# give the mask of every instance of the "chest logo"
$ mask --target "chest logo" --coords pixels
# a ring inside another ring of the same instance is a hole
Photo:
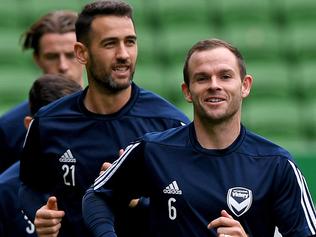
[[[163,193],[166,194],[176,194],[181,195],[182,193],[182,192],[178,186],[177,182],[175,181],[174,181],[170,183],[167,187],[163,189]]]
[[[242,187],[235,187],[230,189],[229,189],[227,193],[227,204],[230,210],[238,217],[242,215],[248,211],[251,206],[253,198],[252,191],[246,188]]]

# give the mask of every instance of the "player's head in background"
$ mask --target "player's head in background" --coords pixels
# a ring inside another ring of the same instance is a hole
[[[105,1],[101,0],[87,4],[79,15],[76,24],[76,30],[77,42],[75,46],[75,52],[79,61],[86,66],[89,84],[99,87],[111,92],[119,92],[129,87],[133,78],[137,57],[137,49],[136,34],[133,19],[131,6],[127,3],[119,0],[115,1],[113,0]]]
[[[67,78],[75,81],[81,85],[83,85],[83,81],[82,77],[83,73],[83,66],[76,60],[74,52],[74,45],[76,41],[75,28],[75,23],[78,17],[76,12],[59,10],[51,12],[41,17],[35,22],[23,33],[21,38],[23,50],[29,49],[33,49],[33,57],[36,63],[45,74],[61,74]]]
[[[31,115],[25,117],[24,122],[26,127],[28,127],[30,122],[39,109],[44,106],[64,96],[69,95],[75,92],[82,90],[82,87],[76,82],[72,80],[69,80],[64,77],[60,75],[54,74],[45,74],[40,77],[34,81],[29,91],[29,104]]]
[[[237,48],[222,40],[216,39],[210,39],[197,42],[189,51],[186,58],[183,70],[184,83],[182,85],[183,92],[187,101],[193,103],[195,121],[214,125],[231,123],[239,126],[240,122],[242,100],[249,95],[253,80],[251,75],[247,75],[245,64],[243,57]]]

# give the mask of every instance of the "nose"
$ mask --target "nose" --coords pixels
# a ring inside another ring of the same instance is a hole
[[[127,48],[125,44],[123,42],[119,44],[117,51],[117,57],[120,59],[125,59],[129,58],[129,53]]]
[[[69,68],[69,63],[67,59],[64,55],[61,55],[59,61],[59,72],[61,73],[65,73]]]
[[[209,81],[209,88],[212,89],[218,89],[220,88],[220,84],[218,82],[218,78],[214,76],[212,76]]]

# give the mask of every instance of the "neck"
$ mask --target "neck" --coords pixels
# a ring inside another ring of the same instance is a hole
[[[218,123],[206,122],[202,122],[204,121],[194,118],[194,125],[197,139],[200,144],[203,148],[210,149],[224,149],[231,145],[238,137],[240,133],[240,119],[234,118],[230,121],[226,121]]]
[[[132,87],[130,86],[127,88],[121,91],[115,93],[102,89],[101,90],[97,88],[89,86],[87,93],[84,99],[84,104],[87,109],[91,112],[98,114],[112,114],[118,112],[129,100],[131,96]]]

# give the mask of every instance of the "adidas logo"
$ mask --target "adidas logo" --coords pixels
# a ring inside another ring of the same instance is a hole
[[[181,195],[182,193],[182,192],[179,188],[176,181],[174,181],[168,185],[164,190],[163,188],[163,193],[168,194],[177,194]]]
[[[73,156],[69,148],[59,159],[60,162],[75,163],[76,163],[76,160]]]

